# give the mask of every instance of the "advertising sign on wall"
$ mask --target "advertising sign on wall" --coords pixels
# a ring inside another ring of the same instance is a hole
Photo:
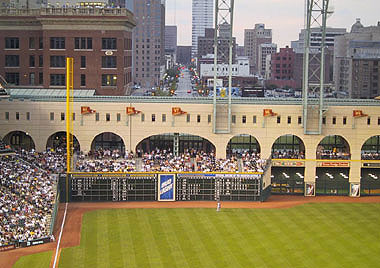
[[[159,175],[158,192],[158,201],[175,201],[175,174],[161,174]]]

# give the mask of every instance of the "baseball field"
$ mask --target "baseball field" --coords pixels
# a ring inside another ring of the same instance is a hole
[[[380,203],[310,203],[289,208],[249,209],[222,208],[221,212],[216,212],[215,208],[168,208],[110,209],[94,210],[84,214],[79,246],[65,248],[60,252],[59,268],[86,267],[235,267],[378,267],[380,247]],[[14,267],[47,267],[51,260],[52,252],[26,256],[19,259]]]

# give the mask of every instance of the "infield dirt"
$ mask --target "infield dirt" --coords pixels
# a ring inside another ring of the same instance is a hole
[[[109,209],[113,208],[117,209],[130,208],[216,208],[217,203],[212,201],[179,201],[175,202],[122,202],[114,203],[110,202],[104,203],[69,203],[68,208],[65,226],[63,232],[61,243],[61,248],[73,247],[80,244],[81,226],[84,213],[94,210],[101,209]],[[246,208],[257,209],[288,208],[307,203],[380,203],[380,196],[353,198],[345,196],[319,196],[315,197],[293,196],[287,196],[273,195],[265,202],[229,202],[231,201],[222,202],[222,208]],[[55,253],[57,242],[54,242],[46,244],[13,250],[5,252],[0,252],[0,267],[5,268],[11,268],[18,259],[23,256],[46,251],[54,251],[53,258]],[[54,230],[54,236],[58,238],[60,227],[62,223],[65,204],[60,204],[59,210]]]

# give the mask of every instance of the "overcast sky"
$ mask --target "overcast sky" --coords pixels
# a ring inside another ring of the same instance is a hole
[[[304,0],[235,0],[234,27],[234,36],[236,36],[239,45],[244,45],[244,29],[254,28],[255,23],[264,23],[267,28],[272,29],[273,38],[273,42],[278,44],[278,48],[286,45],[290,45],[290,41],[298,39],[298,35],[304,24]],[[331,27],[345,28],[349,31],[356,18],[361,18],[361,21],[364,26],[375,25],[380,21],[380,0],[330,0],[330,5],[335,12],[328,20],[327,24]],[[178,28],[178,45],[191,45],[191,18],[192,0],[166,0],[166,25],[172,25],[176,24]]]

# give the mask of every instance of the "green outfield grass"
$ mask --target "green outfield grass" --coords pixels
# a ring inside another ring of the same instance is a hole
[[[46,251],[48,252],[44,252],[25,256],[19,259],[13,266],[13,268],[17,268],[34,267],[49,267],[53,252],[51,251]]]
[[[380,204],[307,204],[287,209],[222,209],[221,213],[212,209],[121,209],[92,211],[84,215],[84,219],[80,246],[62,250],[59,268],[86,267],[166,267],[293,267],[379,267],[380,237]]]

